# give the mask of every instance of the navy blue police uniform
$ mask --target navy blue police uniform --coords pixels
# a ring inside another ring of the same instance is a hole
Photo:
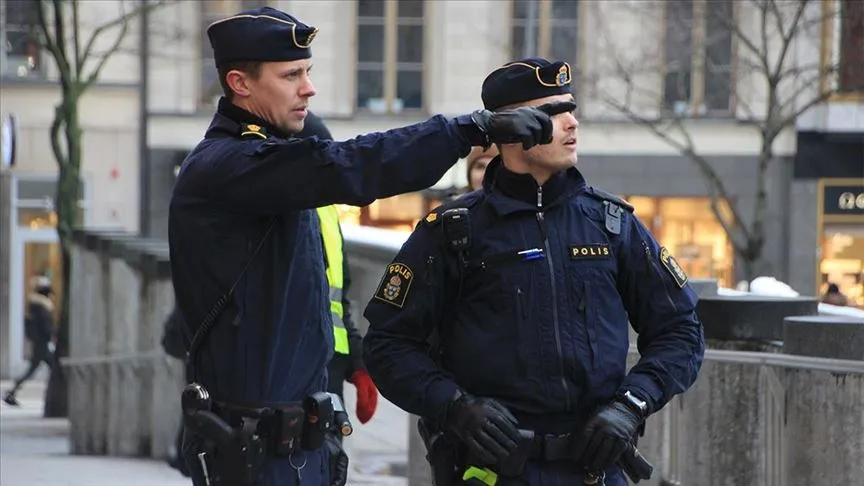
[[[435,183],[471,146],[514,137],[527,145],[551,141],[551,120],[540,110],[516,112],[504,117],[484,111],[450,119],[437,115],[424,122],[387,132],[363,135],[344,142],[294,138],[223,98],[202,141],[191,151],[181,167],[170,203],[169,236],[174,293],[186,324],[187,380],[205,386],[217,412],[235,421],[249,410],[265,408],[289,414],[308,394],[327,390],[326,368],[334,349],[333,334],[319,225],[314,208],[339,203],[363,206],[377,199],[425,188]],[[310,45],[318,30],[283,12],[268,7],[247,11],[216,22],[207,29],[217,66],[250,61],[289,61],[311,58]],[[325,454],[321,448],[304,451],[284,430],[281,439],[293,453],[276,455],[268,453],[260,478],[259,485],[326,485]],[[199,434],[189,434],[183,449],[196,486],[208,482],[199,457],[206,442]]]
[[[643,419],[692,386],[705,353],[702,327],[695,313],[696,297],[683,271],[666,248],[661,247],[626,202],[588,185],[576,167],[558,173],[540,186],[531,175],[510,172],[498,156],[487,168],[482,189],[440,206],[419,223],[386,271],[377,292],[364,312],[371,325],[364,339],[364,360],[382,395],[403,409],[459,436],[448,413],[465,396],[490,398],[508,410],[520,429],[534,431],[533,450],[519,480],[498,476],[497,486],[524,484],[562,485],[580,484],[604,473],[607,486],[626,484],[619,467],[591,455],[611,446],[592,436],[610,403],[619,408],[623,402],[634,416],[626,434],[633,434]],[[483,84],[483,100],[488,109],[557,94],[569,93],[569,65],[528,58],[493,72]],[[639,362],[627,372],[628,321],[638,333]],[[448,210],[466,208],[468,217],[448,218]],[[469,231],[447,229],[460,227],[457,219],[467,219]],[[475,464],[457,451],[463,469]]]

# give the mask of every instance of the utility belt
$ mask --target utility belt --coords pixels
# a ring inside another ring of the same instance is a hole
[[[266,460],[275,457],[290,458],[298,450],[311,451],[323,446],[328,435],[337,434],[345,436],[354,432],[339,396],[324,392],[317,392],[298,402],[258,406],[243,405],[212,401],[205,387],[194,383],[187,386],[182,395],[184,426],[205,440],[204,450],[198,453],[198,458],[207,486],[252,486],[256,484]]]
[[[537,434],[529,430],[519,430],[521,439],[517,447],[510,456],[497,464],[489,465],[465,454],[465,449],[456,437],[435,427],[432,423],[421,418],[418,422],[418,430],[427,448],[427,460],[431,466],[434,486],[495,486],[499,477],[520,477],[528,461],[543,463],[573,460],[572,450],[577,439],[576,433],[552,434]],[[644,479],[650,479],[653,469],[652,465],[636,450],[635,440],[616,463],[634,483]],[[586,473],[583,484],[602,486],[604,476]]]

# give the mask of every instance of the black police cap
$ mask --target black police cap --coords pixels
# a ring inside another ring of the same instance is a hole
[[[294,17],[271,7],[262,7],[256,9],[244,11],[230,17],[214,22],[208,27],[207,32],[214,54],[215,61],[217,66],[232,62],[247,61],[271,62],[276,61],[291,61],[311,58],[310,45],[319,29],[305,24]]]
[[[570,65],[565,62],[553,62],[540,58],[527,58],[506,64],[489,74],[483,82],[481,96],[485,109],[494,110],[507,106],[549,96],[570,93],[572,77]]]

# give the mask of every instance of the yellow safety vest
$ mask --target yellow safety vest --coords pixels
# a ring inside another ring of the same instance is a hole
[[[343,292],[343,268],[344,260],[342,240],[339,224],[339,216],[336,207],[331,205],[317,209],[325,253],[328,264],[326,272],[329,285],[329,294],[330,306],[334,330],[335,352],[347,355],[350,351],[347,331],[344,325],[342,300]]]

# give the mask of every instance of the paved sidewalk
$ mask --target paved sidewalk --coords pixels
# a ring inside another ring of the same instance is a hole
[[[125,486],[188,486],[192,483],[161,461],[94,456],[69,456],[69,422],[65,419],[42,419],[42,399],[44,392],[45,382],[28,382],[19,394],[20,408],[13,408],[0,401],[0,486],[112,486],[121,484]],[[407,479],[395,474],[404,474],[407,457],[407,415],[382,399],[375,417],[366,425],[355,424],[355,433],[344,442],[351,459],[352,469],[348,485],[407,486]],[[354,408],[354,390],[349,384],[346,388],[346,407]],[[0,384],[0,392],[10,388],[10,383],[5,381]]]

